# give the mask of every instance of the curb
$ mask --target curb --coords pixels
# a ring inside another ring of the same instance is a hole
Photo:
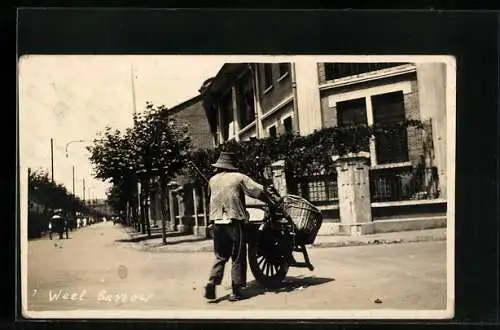
[[[353,240],[349,241],[329,242],[325,242],[311,245],[311,247],[316,248],[321,248],[344,247],[355,246],[378,245],[385,245],[407,243],[413,243],[435,241],[446,241],[446,235],[438,235],[434,236],[430,235],[428,236],[419,236],[411,238],[403,239],[377,239],[366,241],[359,241]]]
[[[350,240],[334,242],[324,242],[310,245],[309,248],[317,249],[318,248],[335,248],[360,246],[377,245],[386,245],[406,243],[414,243],[436,241],[446,241],[446,235],[424,235],[422,236],[418,236],[405,239],[375,239],[366,241],[360,240]],[[173,253],[200,252],[213,252],[212,240],[207,240],[207,246],[193,246],[194,244],[190,246],[178,246],[177,244],[173,245],[159,245],[149,246],[146,244],[140,243],[129,243],[115,242],[117,244],[143,252],[151,252],[160,253],[169,252]],[[179,244],[188,244],[188,242]]]

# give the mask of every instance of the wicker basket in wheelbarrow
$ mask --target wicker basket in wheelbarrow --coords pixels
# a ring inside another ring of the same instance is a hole
[[[314,243],[315,239],[322,224],[323,217],[321,211],[308,201],[300,196],[292,195],[288,195],[283,198],[284,209],[291,218],[295,226],[296,232],[296,243],[303,245]]]

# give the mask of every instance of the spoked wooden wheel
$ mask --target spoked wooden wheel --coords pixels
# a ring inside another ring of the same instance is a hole
[[[258,243],[253,242],[249,244],[248,253],[249,263],[252,273],[257,281],[264,287],[272,288],[280,286],[288,271],[289,265],[283,256],[276,254],[276,250],[270,249],[263,249],[259,247]]]

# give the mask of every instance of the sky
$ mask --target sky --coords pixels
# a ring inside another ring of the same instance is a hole
[[[156,105],[174,106],[198,94],[198,90],[205,80],[215,75],[224,63],[224,59],[219,57],[163,56],[123,56],[33,55],[22,57],[18,64],[19,76],[19,145],[21,169],[43,169],[51,174],[51,137],[53,141],[54,179],[57,183],[62,183],[71,193],[73,188],[72,169],[74,165],[75,172],[75,194],[83,199],[83,180],[85,180],[85,198],[104,198],[109,184],[93,178],[92,166],[88,159],[89,154],[85,147],[107,126],[122,130],[132,125],[133,104],[132,89],[132,67],[135,74],[136,107],[138,112],[144,110],[147,100]],[[85,142],[70,142],[83,139]]]

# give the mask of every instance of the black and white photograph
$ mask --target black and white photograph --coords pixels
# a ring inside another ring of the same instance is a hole
[[[338,55],[23,55],[18,62],[21,282],[22,315],[31,319],[102,319],[449,319],[454,316],[455,188],[455,132],[456,66],[454,57],[438,55]]]

